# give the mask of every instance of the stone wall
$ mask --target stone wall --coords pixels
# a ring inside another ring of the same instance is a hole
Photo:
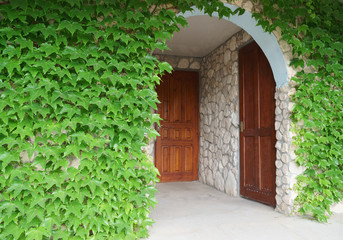
[[[296,195],[292,189],[293,184],[296,182],[296,176],[301,173],[304,169],[298,167],[294,160],[296,156],[294,152],[294,148],[291,143],[292,135],[290,129],[290,114],[292,106],[289,98],[291,94],[290,87],[286,85],[276,90],[275,95],[276,103],[275,118],[276,140],[277,138],[276,149],[276,203],[277,201],[276,210],[282,212],[286,214],[291,214],[293,207],[293,202]]]
[[[164,61],[169,63],[174,69],[183,70],[192,70],[199,71],[202,60],[202,58],[194,57],[184,57],[165,55],[155,55],[156,58],[160,61]]]
[[[199,180],[204,183],[214,187],[219,190],[227,193],[232,196],[237,196],[239,193],[239,98],[238,71],[238,48],[247,43],[251,38],[246,32],[240,31],[234,35],[225,43],[220,46],[202,60],[201,69],[200,112],[200,144],[199,167]]]

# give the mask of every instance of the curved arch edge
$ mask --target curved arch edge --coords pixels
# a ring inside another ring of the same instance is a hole
[[[266,56],[270,64],[273,73],[277,88],[280,88],[288,83],[288,75],[287,66],[284,57],[283,53],[276,38],[273,34],[265,32],[261,26],[257,26],[257,21],[253,18],[251,12],[246,11],[241,15],[233,15],[229,18],[225,17],[222,18],[235,24],[243,29],[250,34],[260,47]],[[191,11],[188,11],[181,15],[186,18],[188,17],[206,15],[203,11],[195,8]],[[232,4],[224,3],[224,5],[234,11],[238,7]],[[213,17],[219,17],[217,13],[213,13]]]

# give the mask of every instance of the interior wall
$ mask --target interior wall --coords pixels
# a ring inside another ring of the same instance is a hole
[[[238,49],[251,40],[251,36],[242,30],[234,35],[223,44],[208,55],[203,58],[200,70],[201,74],[200,113],[200,145],[199,168],[199,180],[204,183],[211,186],[232,196],[239,196],[239,95],[238,72]]]

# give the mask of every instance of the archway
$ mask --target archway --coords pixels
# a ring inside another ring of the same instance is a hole
[[[281,87],[288,82],[288,77],[287,66],[281,49],[279,45],[277,40],[273,34],[268,33],[263,30],[261,26],[257,26],[257,21],[253,18],[251,13],[245,10],[244,14],[240,15],[236,14],[237,15],[230,16],[230,18],[224,17],[222,18],[235,24],[243,29],[250,34],[260,47],[266,56],[271,66],[276,84],[277,88]],[[200,10],[194,7],[193,11],[189,11],[181,15],[186,18],[194,16],[198,16],[207,15],[207,14]],[[224,3],[224,5],[234,11],[239,7],[228,3]],[[213,13],[213,17],[219,17],[218,13]]]
[[[276,207],[278,211],[289,213],[291,208],[290,198],[285,196],[289,195],[289,173],[290,163],[286,161],[289,157],[289,114],[287,93],[283,87],[288,83],[287,67],[283,53],[274,35],[265,32],[252,17],[252,14],[246,11],[243,15],[236,15],[224,20],[236,24],[244,30],[231,37],[223,44],[201,59],[172,56],[159,56],[160,60],[168,61],[175,69],[199,71],[201,76],[200,89],[200,137],[199,180],[233,196],[238,196],[240,187],[239,182],[239,138],[238,63],[238,49],[251,40],[255,40],[262,50],[270,63],[276,85],[275,98],[278,99],[275,110],[275,127],[277,140],[276,147],[276,187],[277,185]],[[195,9],[182,15],[187,18],[208,15],[201,11]],[[227,47],[232,39],[238,44],[233,48]],[[222,59],[222,63],[213,66],[214,59]],[[234,11],[237,6],[225,4]],[[227,170],[222,165],[231,164]],[[214,19],[218,17],[217,13],[213,15]],[[229,70],[223,67],[231,65]],[[217,89],[225,89],[222,93]]]

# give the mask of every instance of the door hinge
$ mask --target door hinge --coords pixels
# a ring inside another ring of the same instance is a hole
[[[241,121],[240,124],[239,128],[240,126],[240,132],[243,132],[244,128],[243,123],[243,121]]]

